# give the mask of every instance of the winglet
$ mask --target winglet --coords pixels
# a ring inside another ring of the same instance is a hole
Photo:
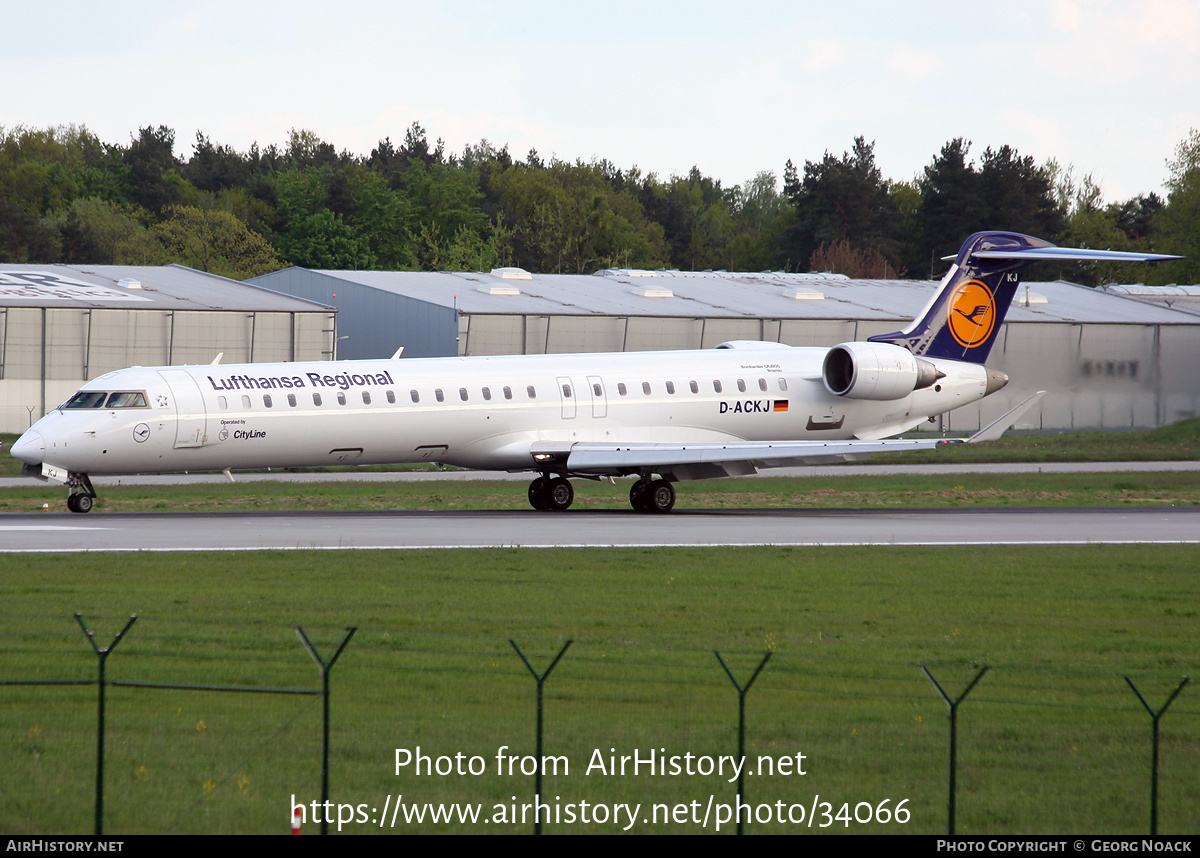
[[[974,443],[997,440],[1045,395],[1047,391],[1043,390],[1036,393],[1006,413],[995,421],[968,438],[966,443]]]
[[[219,365],[225,353],[221,352],[216,355],[216,356],[210,364],[210,366],[214,366]]]

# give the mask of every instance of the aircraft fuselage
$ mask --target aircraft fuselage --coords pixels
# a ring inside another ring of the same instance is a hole
[[[829,393],[820,377],[826,348],[773,348],[692,351],[135,368],[106,374],[86,384],[80,392],[143,393],[145,403],[119,407],[60,407],[36,423],[13,454],[30,462],[38,438],[43,445],[39,461],[70,473],[107,474],[436,461],[475,469],[541,470],[530,454],[531,445],[568,448],[579,442],[684,443],[795,440],[879,439],[910,429],[928,418],[984,397],[987,373],[980,365],[933,360],[945,377],[937,384],[888,401],[851,400]]]

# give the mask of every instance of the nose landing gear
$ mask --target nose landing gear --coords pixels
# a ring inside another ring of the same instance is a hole
[[[86,474],[70,474],[68,481],[70,492],[67,501],[67,508],[74,513],[88,513],[93,507],[96,494],[90,480]]]

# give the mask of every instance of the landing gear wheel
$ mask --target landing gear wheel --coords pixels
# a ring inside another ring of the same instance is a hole
[[[661,479],[650,482],[644,498],[647,511],[657,513],[669,513],[675,504],[676,496],[675,491],[670,483]]]
[[[69,510],[74,513],[87,513],[93,508],[94,499],[90,495],[79,493],[75,493],[68,496],[67,505]]]
[[[667,513],[674,507],[676,496],[673,487],[670,483],[663,479],[652,480],[648,478],[641,478],[634,483],[630,490],[630,503],[634,510],[643,513]]]
[[[557,511],[562,511],[568,509],[573,501],[574,494],[572,485],[566,478],[557,477],[549,480],[547,495],[549,502],[548,508]]]
[[[528,492],[528,498],[531,505],[535,510],[547,510],[551,508],[550,504],[551,502],[549,492],[549,480],[545,477],[539,477],[531,482]]]
[[[650,480],[643,478],[636,481],[631,487],[629,495],[630,503],[633,509],[638,512],[650,512],[651,510],[647,507],[646,501]]]
[[[78,495],[74,494],[69,494],[67,500],[67,504],[68,510],[74,513],[78,512],[76,502]]]

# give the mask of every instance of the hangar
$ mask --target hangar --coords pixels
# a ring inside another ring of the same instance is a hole
[[[83,382],[123,367],[210,363],[221,352],[224,362],[315,360],[332,358],[336,341],[334,313],[331,308],[181,266],[139,266],[0,264],[0,432],[20,432],[69,397]]]
[[[250,283],[338,308],[340,358],[387,358],[403,345],[405,357],[558,353],[710,348],[729,340],[772,340],[796,346],[830,346],[898,329],[920,312],[939,284],[920,280],[855,280],[828,274],[697,272],[608,269],[592,275],[536,275],[518,268],[501,268],[485,273],[332,271],[291,268],[254,278]],[[1040,388],[1050,392],[1022,425],[1026,428],[1125,428],[1163,425],[1200,412],[1200,315],[1122,294],[1056,281],[1027,284],[1020,290],[988,363],[1011,377],[1009,386],[981,403],[955,411],[930,429],[977,430]]]

